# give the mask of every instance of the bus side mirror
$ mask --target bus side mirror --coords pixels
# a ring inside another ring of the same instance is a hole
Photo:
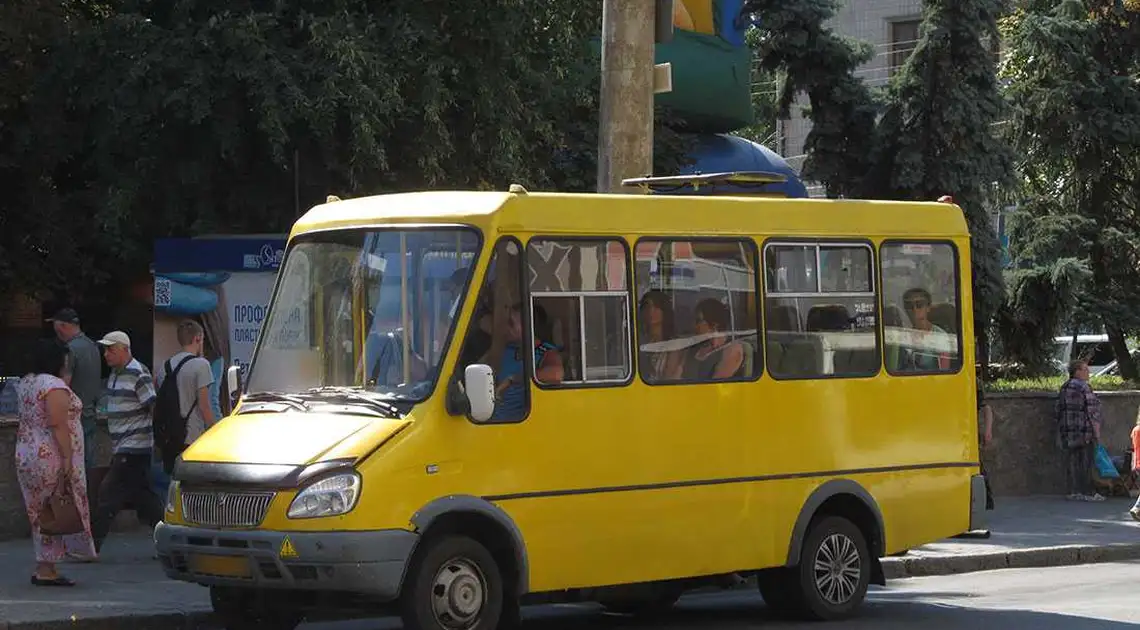
[[[490,366],[483,364],[474,364],[466,367],[464,375],[464,388],[469,408],[469,414],[472,420],[479,423],[485,422],[491,418],[495,408],[495,392],[493,371]]]
[[[230,415],[236,405],[236,399],[238,394],[241,390],[241,370],[240,366],[234,365],[227,368],[225,375],[224,394],[222,397],[222,410],[224,415]]]

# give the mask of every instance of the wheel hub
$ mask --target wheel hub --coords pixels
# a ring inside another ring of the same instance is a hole
[[[848,602],[855,594],[858,588],[861,575],[862,562],[857,545],[847,535],[835,533],[826,537],[818,548],[814,561],[814,572],[816,587],[823,599],[833,605],[842,605]]]
[[[474,563],[460,557],[443,564],[433,580],[432,595],[432,608],[435,618],[442,626],[457,630],[465,630],[475,627],[486,602],[487,589],[485,578]]]

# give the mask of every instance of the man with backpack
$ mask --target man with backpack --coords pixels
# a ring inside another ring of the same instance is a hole
[[[175,462],[179,455],[215,422],[209,391],[214,379],[210,364],[203,356],[204,346],[204,330],[200,324],[192,320],[184,320],[178,324],[177,338],[182,349],[156,368],[156,379],[158,391],[154,412],[155,445],[161,456],[164,470],[169,475],[173,470]]]

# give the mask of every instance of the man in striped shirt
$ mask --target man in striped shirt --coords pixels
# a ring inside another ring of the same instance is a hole
[[[154,527],[163,517],[163,502],[153,491],[149,482],[153,445],[152,409],[157,397],[149,370],[131,355],[130,337],[122,331],[113,331],[97,342],[104,347],[104,357],[111,370],[99,411],[105,417],[113,443],[113,457],[111,466],[100,487],[97,507],[92,519],[92,529],[96,550],[100,549],[116,515],[129,502],[135,509],[139,519]]]

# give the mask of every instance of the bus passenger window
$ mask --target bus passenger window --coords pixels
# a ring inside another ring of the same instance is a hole
[[[772,243],[765,246],[765,266],[768,283],[765,289],[765,305],[767,356],[768,369],[775,378],[790,379],[872,376],[879,370],[877,327],[878,304],[875,289],[872,249],[868,244],[796,243]]]
[[[694,241],[640,240],[636,248],[636,280],[638,296],[638,361],[642,379],[650,384],[751,380],[759,376],[761,351],[758,335],[758,311],[755,245],[749,240],[710,239]]]
[[[958,263],[956,250],[948,243],[887,242],[881,246],[884,309],[894,314],[890,320],[884,318],[885,361],[889,372],[893,374],[913,374],[957,372],[961,364],[959,306],[957,301]]]
[[[623,242],[616,240],[550,240],[538,238],[527,244],[527,255],[532,331],[535,343],[536,379],[543,386],[623,383],[629,379],[632,369],[629,315],[630,311],[627,266],[628,252]]]

